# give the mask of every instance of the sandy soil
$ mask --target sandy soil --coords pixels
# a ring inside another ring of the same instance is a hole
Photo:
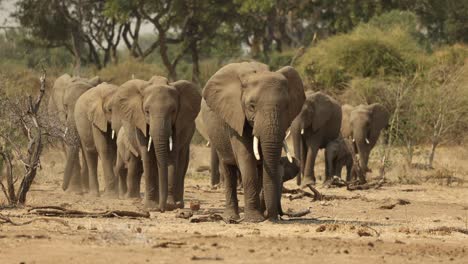
[[[357,191],[351,192],[344,189],[330,189],[318,188],[326,197],[325,201],[315,202],[308,198],[290,201],[285,194],[283,198],[283,208],[297,211],[310,208],[312,213],[297,219],[285,219],[276,224],[267,222],[256,224],[244,223],[227,225],[223,222],[191,223],[187,219],[176,218],[178,212],[152,213],[150,219],[108,218],[60,218],[62,222],[38,220],[25,226],[14,226],[10,224],[0,224],[0,263],[175,263],[292,263],[303,263],[331,261],[333,263],[468,263],[468,235],[461,232],[468,229],[468,188],[462,185],[449,187],[431,183],[415,185],[389,185],[377,190]],[[39,217],[28,213],[27,209],[34,206],[55,205],[71,209],[92,211],[121,210],[142,211],[140,201],[98,198],[63,193],[60,189],[62,167],[60,155],[50,155],[30,193],[27,207],[20,209],[2,209],[0,213],[19,223]],[[186,208],[190,201],[200,201],[202,211],[206,209],[214,210],[223,208],[224,196],[221,190],[210,190],[208,172],[195,172],[195,166],[206,165],[209,151],[204,148],[197,148],[192,154],[193,162],[188,177],[186,187]],[[294,183],[287,183],[288,188],[294,188]],[[410,203],[401,206],[401,199]],[[393,209],[380,209],[393,206]],[[244,198],[240,195],[241,205]]]

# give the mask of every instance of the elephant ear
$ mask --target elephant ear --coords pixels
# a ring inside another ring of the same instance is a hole
[[[242,107],[241,100],[243,85],[249,75],[258,72],[268,71],[268,66],[264,64],[256,62],[243,62],[241,63],[232,63],[223,67],[214,74],[207,82],[203,90],[203,96],[209,108],[219,115],[224,121],[240,135],[242,136],[245,120],[245,115]]]
[[[289,111],[290,123],[299,114],[302,108],[303,104],[305,100],[305,96],[302,79],[300,77],[298,73],[294,68],[290,66],[285,66],[276,72],[283,74],[288,81],[289,105]]]
[[[169,83],[167,78],[160,76],[156,75],[152,77],[151,78],[148,82],[152,83],[150,84],[161,85],[168,85],[168,83]]]
[[[388,126],[389,118],[389,113],[387,109],[382,105],[378,103],[376,103],[369,106],[370,110],[371,108],[371,112],[372,118],[371,118],[373,125],[373,129],[375,129],[375,131],[379,131],[387,127]]]
[[[146,122],[144,113],[142,103],[143,98],[142,93],[144,85],[141,85],[143,81],[139,80],[131,80],[121,86],[115,95],[114,102],[117,106],[116,108],[119,112],[124,120],[137,127],[145,136],[147,135]]]
[[[97,97],[99,98],[90,98],[93,100],[87,111],[88,116],[88,120],[89,120],[97,127],[103,132],[107,132],[107,122],[104,111],[103,107],[103,102],[102,98]]]
[[[179,95],[179,112],[177,113],[176,124],[176,129],[179,129],[193,122],[196,118],[200,110],[201,98],[198,86],[188,81],[184,80],[180,80],[170,84],[172,86],[178,91]]]

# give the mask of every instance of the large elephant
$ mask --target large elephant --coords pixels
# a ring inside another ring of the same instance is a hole
[[[388,126],[390,115],[387,109],[382,105],[378,103],[376,103],[369,105],[364,105],[362,104],[355,107],[348,105],[343,105],[343,112],[342,133],[343,137],[352,139],[355,153],[359,155],[359,165],[364,173],[369,171],[368,164],[369,156],[379,137],[382,130]],[[360,180],[365,182],[365,178]]]
[[[127,198],[140,198],[140,190],[141,176],[143,172],[141,161],[138,150],[135,147],[130,141],[128,133],[125,129],[129,127],[128,125],[124,125],[118,133],[117,140],[117,158],[114,170],[115,175],[119,178],[119,191],[121,195]]]
[[[266,219],[276,220],[281,210],[280,196],[281,190],[281,181],[279,173],[279,162],[286,131],[292,121],[299,112],[305,99],[302,81],[297,72],[291,67],[285,67],[275,72],[269,71],[268,65],[256,62],[229,63],[216,72],[209,80],[203,90],[203,97],[207,104],[202,104],[202,118],[208,127],[207,131],[212,144],[218,152],[222,172],[225,176],[226,209],[225,214],[228,218],[239,219],[239,212],[236,188],[237,182],[237,170],[241,173],[243,184],[245,201],[244,220],[253,222],[262,221]],[[265,197],[266,213],[260,203],[260,191],[263,186]]]
[[[150,81],[132,80],[123,84],[117,93],[116,101],[119,110],[123,115],[123,119],[127,122],[129,127],[125,128],[137,148],[142,161],[145,181],[145,208],[165,211],[184,206],[183,196],[185,175],[188,167],[190,142],[195,130],[195,119],[200,109],[201,96],[196,85],[184,80],[169,83],[166,78],[155,76]]]
[[[215,186],[221,183],[223,180],[220,175],[219,162],[219,158],[217,154],[216,149],[210,143],[210,178],[211,186]],[[207,126],[203,120],[201,114],[201,112],[197,117],[195,121],[197,130],[204,139],[208,141],[208,143],[210,142],[209,135],[208,136]],[[202,104],[206,104],[206,103],[203,99]]]
[[[297,184],[301,186],[302,178],[304,178],[303,186],[310,184],[314,185],[316,181],[314,169],[316,157],[319,149],[325,148],[327,144],[339,136],[342,119],[341,107],[339,103],[329,96],[321,92],[306,91],[306,99],[299,114],[295,119],[291,125],[290,130],[293,141],[295,157],[301,162],[301,169],[302,175],[299,174],[297,178]],[[329,180],[326,175],[325,181]],[[327,171],[327,165],[325,162],[326,167],[325,171]]]
[[[74,118],[74,111],[76,102],[83,93],[100,83],[100,78],[96,77],[89,79],[77,77],[71,77],[68,73],[57,78],[52,89],[48,104],[48,113],[59,120],[56,120],[64,126],[64,134],[66,146],[66,161],[62,188],[64,190],[81,193],[89,188],[88,181],[88,172],[86,163],[83,159],[83,169],[79,160],[80,144]]]
[[[112,111],[113,107],[113,97],[119,86],[106,83],[102,83],[97,86],[87,91],[80,96],[76,103],[74,112],[77,129],[84,155],[88,168],[90,194],[94,196],[99,196],[99,187],[97,170],[98,160],[98,156],[101,161],[104,173],[105,187],[105,196],[114,197],[118,196],[117,185],[118,182],[113,170],[116,158],[116,134],[121,125],[120,117],[116,113],[118,111]]]

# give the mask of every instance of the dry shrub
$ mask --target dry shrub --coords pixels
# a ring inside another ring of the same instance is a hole
[[[120,63],[115,65],[111,65],[103,69],[96,73],[98,75],[105,81],[118,85],[120,85],[133,78],[137,79],[148,80],[155,75],[159,75],[166,76],[165,71],[161,69],[158,65],[142,62],[135,59],[130,58]]]

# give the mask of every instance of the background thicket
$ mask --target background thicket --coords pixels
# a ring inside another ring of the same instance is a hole
[[[284,0],[252,0],[208,1],[182,0],[144,1],[99,0],[87,1],[55,0],[48,1],[30,0],[18,0],[12,14],[19,26],[0,28],[0,96],[7,98],[38,92],[41,66],[47,68],[47,87],[51,87],[54,77],[64,73],[86,76],[99,75],[106,81],[120,84],[132,78],[146,79],[155,74],[165,75],[172,79],[189,79],[202,86],[221,66],[231,62],[254,59],[269,64],[273,70],[290,64],[299,71],[307,89],[323,91],[337,98],[340,102],[354,104],[379,102],[385,105],[392,114],[389,138],[392,144],[401,147],[410,165],[417,145],[431,145],[426,164],[432,165],[437,147],[442,144],[464,144],[468,128],[468,1],[398,0],[394,1],[378,0],[351,1],[337,0],[298,1]]]

